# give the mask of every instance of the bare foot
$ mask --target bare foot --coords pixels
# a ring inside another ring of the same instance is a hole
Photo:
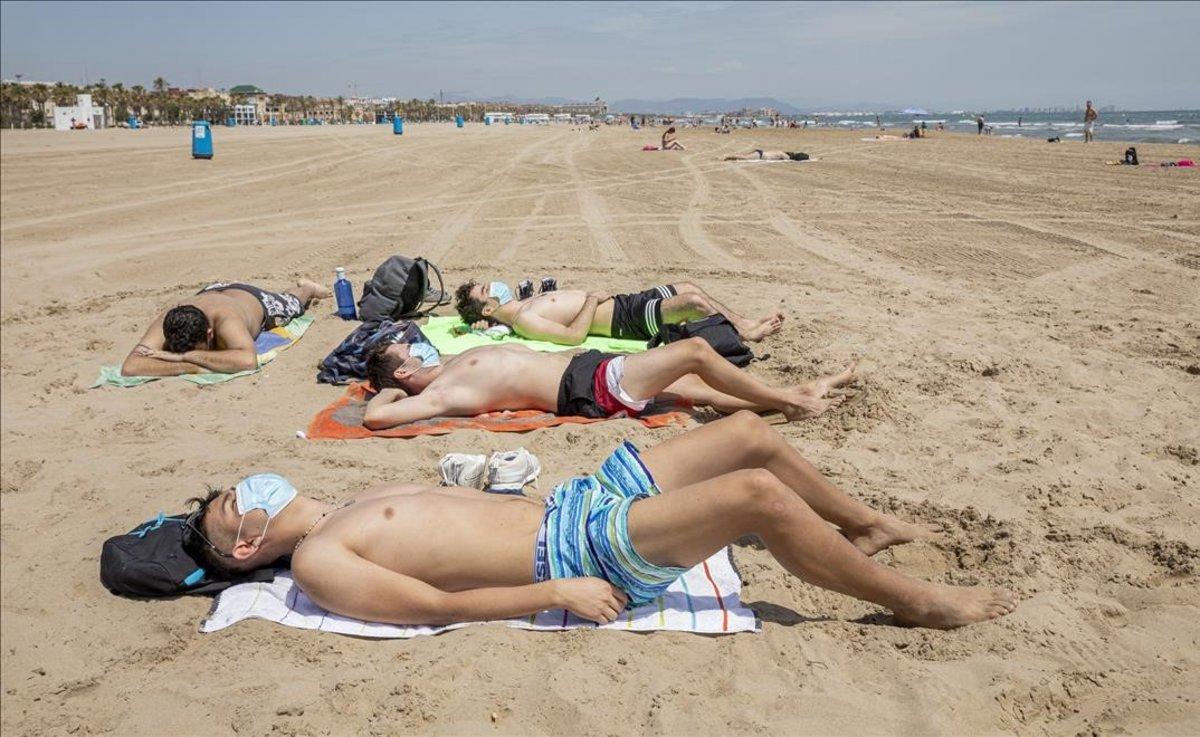
[[[297,282],[298,289],[310,291],[311,295],[310,299],[317,299],[332,297],[332,292],[329,288],[310,280],[302,279]]]
[[[795,421],[815,417],[843,403],[847,397],[839,396],[827,398],[821,398],[810,396],[800,392],[792,392],[792,402],[780,410],[789,421]]]
[[[738,331],[742,338],[747,341],[756,342],[760,341],[768,336],[778,332],[782,326],[782,319],[776,316],[772,315],[762,318],[757,321],[746,320],[743,324],[738,326]]]
[[[919,540],[936,539],[938,531],[933,527],[906,522],[886,515],[882,515],[875,524],[861,530],[843,529],[842,534],[866,555],[871,556],[891,546]]]
[[[1016,593],[1003,589],[979,586],[973,587],[962,587],[928,584],[928,591],[919,596],[920,600],[909,606],[893,608],[897,620],[905,624],[930,628],[949,629],[998,618],[1014,611],[1019,603]]]
[[[798,390],[810,396],[823,396],[829,394],[829,390],[839,388],[851,383],[858,377],[854,371],[858,366],[858,361],[851,361],[850,365],[846,366],[845,370],[838,373],[832,373],[828,376],[824,376],[799,385]]]

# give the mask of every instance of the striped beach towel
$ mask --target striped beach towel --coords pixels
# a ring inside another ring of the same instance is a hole
[[[550,610],[523,618],[490,622],[520,629],[548,631],[587,628],[639,632],[664,630],[711,634],[728,634],[760,631],[760,623],[753,611],[743,605],[740,598],[741,579],[733,565],[730,550],[726,548],[688,571],[668,588],[665,594],[641,606],[625,611],[617,621],[602,625],[580,619],[564,610]],[[292,627],[369,638],[390,639],[432,635],[480,623],[465,623],[443,626],[403,626],[367,622],[332,614],[316,605],[294,584],[289,571],[281,571],[272,582],[239,584],[221,592],[200,628],[202,632],[215,632],[247,619],[263,619]]]

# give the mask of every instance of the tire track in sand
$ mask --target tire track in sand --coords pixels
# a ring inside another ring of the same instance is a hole
[[[684,156],[682,162],[690,175],[694,184],[693,192],[687,207],[678,220],[679,235],[684,245],[698,255],[715,265],[741,267],[743,261],[727,249],[718,245],[707,235],[702,222],[702,205],[708,204],[710,187],[707,177],[697,166],[693,159],[697,154],[692,153]]]
[[[589,142],[587,138],[577,138],[566,156],[567,169],[577,196],[580,212],[598,252],[599,261],[610,266],[629,263],[629,257],[617,241],[606,219],[599,195],[585,183],[575,160],[576,154],[582,143]]]

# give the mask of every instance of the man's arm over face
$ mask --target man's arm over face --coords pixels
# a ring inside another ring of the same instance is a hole
[[[517,617],[564,605],[556,594],[557,587],[553,581],[522,586],[483,588],[457,592],[445,592],[418,579],[394,572],[365,559],[343,546],[330,544],[304,552],[292,563],[297,583],[315,603],[334,613],[368,621],[407,625],[436,625]]]
[[[173,376],[204,371],[200,366],[179,361],[168,360],[155,356],[166,355],[164,350],[165,338],[162,328],[163,316],[161,314],[127,356],[121,367],[121,376]]]
[[[219,350],[190,350],[180,355],[183,361],[199,366],[208,371],[226,373],[235,373],[240,371],[253,370],[258,367],[254,336],[250,335],[244,323],[239,319],[224,318],[219,323],[216,332],[217,341],[227,347]]]
[[[514,322],[513,329],[519,336],[532,340],[540,340],[563,345],[580,345],[586,339],[602,296],[592,292],[588,295],[582,307],[570,324],[565,326],[544,317],[532,313],[527,310],[520,313]]]
[[[447,414],[447,405],[443,391],[433,388],[428,388],[420,394],[409,396],[399,389],[385,389],[369,401],[363,422],[364,426],[371,430],[382,430],[415,421]]]

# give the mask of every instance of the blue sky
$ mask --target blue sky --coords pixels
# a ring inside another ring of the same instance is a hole
[[[558,96],[579,99],[772,96],[809,108],[873,102],[941,109],[1077,104],[1086,98],[1133,109],[1200,108],[1200,2],[1160,3],[643,3],[137,3],[1,2],[0,7],[0,75],[81,83],[86,78],[146,85],[159,74],[180,86],[255,84],[271,91],[325,95],[351,94],[431,97],[439,92],[477,98]]]

